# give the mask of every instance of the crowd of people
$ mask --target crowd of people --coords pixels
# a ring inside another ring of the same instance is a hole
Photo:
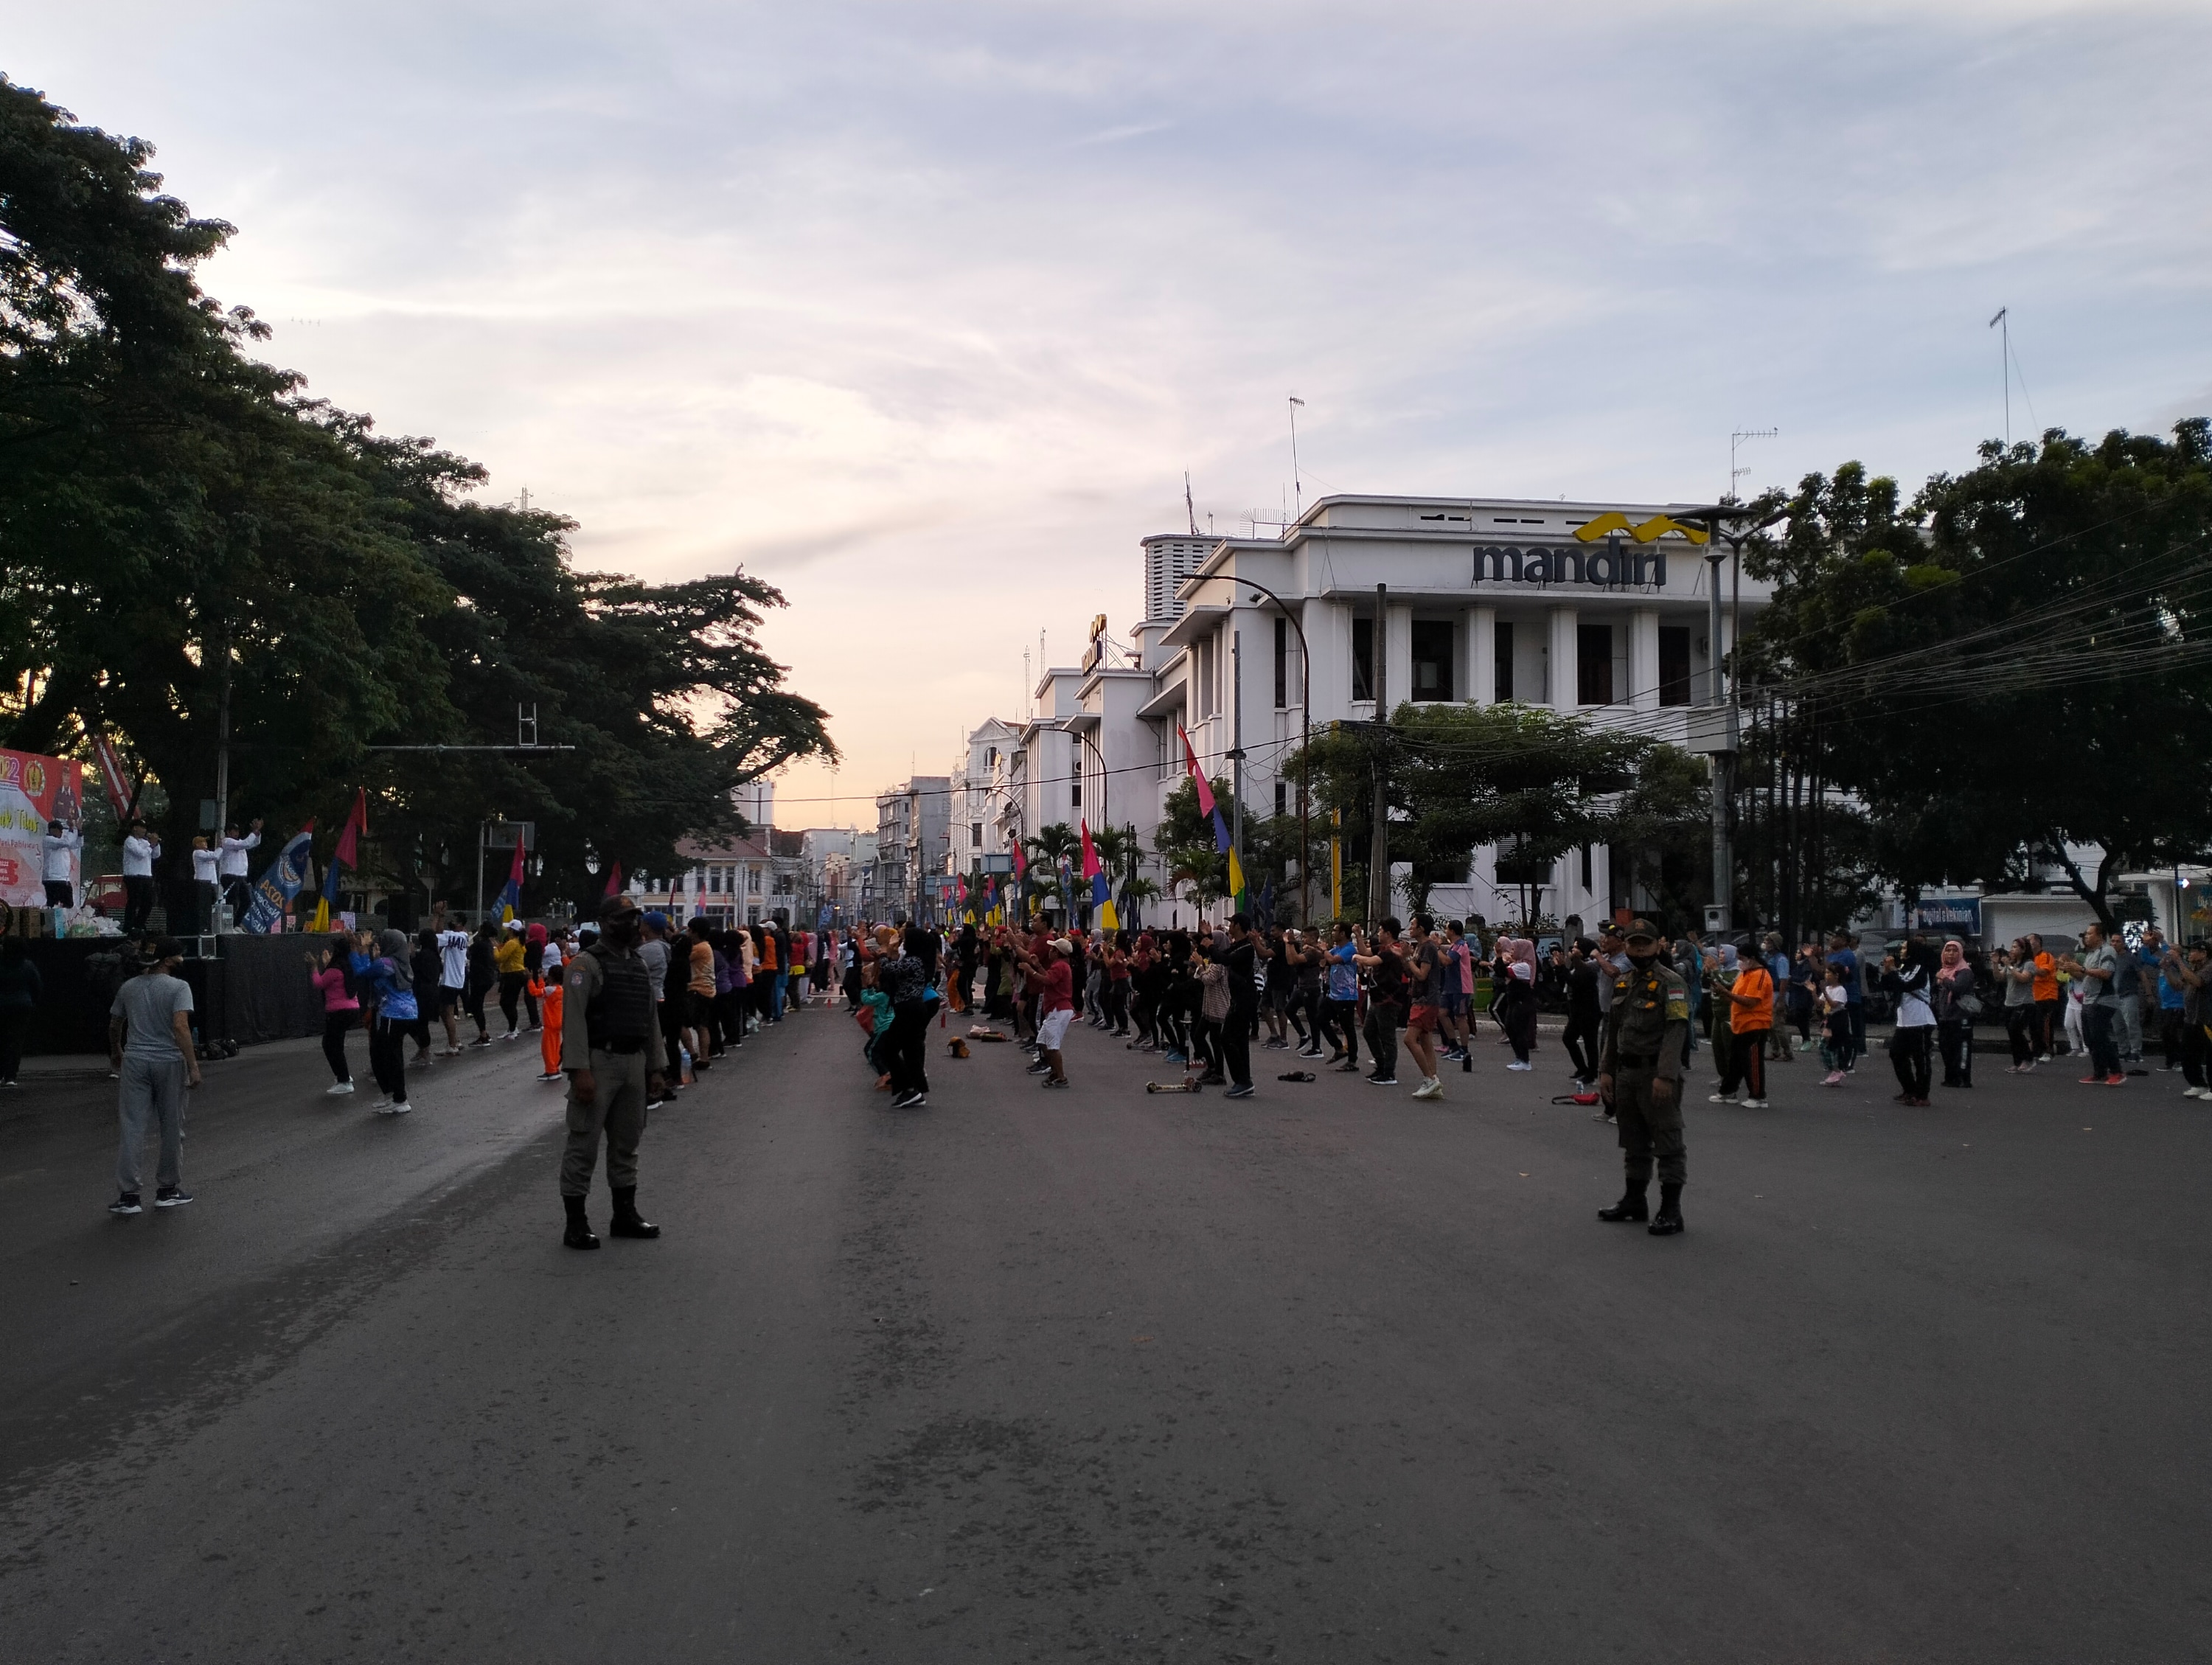
[[[1232,915],[1218,927],[1127,930],[962,926],[951,935],[912,921],[825,931],[670,918],[615,897],[595,922],[447,924],[441,909],[417,931],[343,931],[311,942],[304,971],[320,1005],[331,1097],[356,1092],[349,1042],[361,1031],[381,1115],[410,1114],[409,1069],[534,1036],[545,1081],[569,1083],[570,1143],[562,1176],[572,1246],[598,1246],[580,1210],[604,1138],[621,1235],[640,1235],[633,1177],[643,1115],[788,1013],[842,992],[876,1084],[899,1110],[928,1105],[928,1030],[939,1012],[970,1015],[969,1036],[1015,1041],[1044,1091],[1069,1086],[1068,1031],[1078,1021],[1185,1072],[1182,1089],[1253,1097],[1253,1055],[1274,1051],[1391,1089],[1409,1060],[1415,1099],[1442,1099],[1447,1066],[1474,1072],[1478,1045],[1495,1042],[1507,1072],[1534,1071],[1540,1010],[1558,1009],[1571,1097],[1660,1157],[1663,1191],[1668,1156],[1645,1103],[1627,1128],[1613,1067],[1620,1033],[1664,1009],[1663,1057],[1632,1046],[1638,1069],[1679,1086],[1709,1047],[1715,1103],[1769,1108],[1769,1067],[1819,1054],[1821,1085],[1843,1085],[1866,1054],[1870,1009],[1892,1024],[1887,1046],[1901,1104],[1927,1107],[1933,1088],[1972,1089],[1977,1027],[2002,1026],[2017,1073],[2072,1055],[2087,1060],[2082,1085],[2122,1086],[2154,1045],[2191,1097],[2212,1101],[2211,968],[2203,943],[2178,951],[2153,927],[2129,944],[2089,927],[2078,945],[2023,937],[1983,957],[1917,931],[1873,948],[1848,933],[1788,948],[1779,935],[1707,943],[1693,932],[1668,942],[1641,924],[1560,941],[1426,915],[1305,931]],[[122,1084],[118,1214],[140,1212],[138,1146],[160,1134],[156,1207],[189,1203],[178,1165],[185,1090],[198,1079],[190,987],[174,975],[180,948],[152,941],[112,1006],[112,1065]],[[605,1032],[609,988],[635,988],[649,1035]],[[19,995],[18,954],[0,975],[0,1002]],[[1635,988],[1635,1014],[1615,1008]]]

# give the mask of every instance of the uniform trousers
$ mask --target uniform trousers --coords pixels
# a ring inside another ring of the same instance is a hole
[[[1652,1089],[1659,1076],[1654,1068],[1620,1069],[1613,1077],[1613,1109],[1629,1188],[1638,1191],[1648,1186],[1656,1164],[1662,1185],[1682,1185],[1687,1175],[1680,1081],[1665,1105],[1654,1104]]]
[[[595,1091],[588,1099],[579,1097],[572,1077],[567,1103],[568,1136],[561,1167],[560,1187],[563,1197],[588,1196],[603,1134],[607,1146],[606,1169],[609,1185],[613,1191],[634,1190],[637,1183],[637,1152],[646,1125],[647,1055],[644,1050],[621,1054],[594,1048],[588,1053]]]

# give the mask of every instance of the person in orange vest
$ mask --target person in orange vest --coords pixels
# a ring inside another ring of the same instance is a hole
[[[538,1079],[548,1083],[565,1079],[561,1065],[564,993],[562,981],[557,978],[550,980],[542,979],[534,991],[541,1003],[544,1017],[541,1036],[541,1054],[544,1067]]]

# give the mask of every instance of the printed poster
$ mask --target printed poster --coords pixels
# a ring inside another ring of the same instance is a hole
[[[58,819],[74,829],[82,823],[82,764],[32,753],[0,750],[0,898],[15,906],[43,906],[43,840],[49,821]],[[82,851],[70,854],[71,884],[82,885]]]

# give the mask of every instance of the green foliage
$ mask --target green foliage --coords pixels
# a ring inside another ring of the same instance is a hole
[[[0,744],[66,754],[105,728],[140,771],[167,788],[170,862],[181,870],[200,799],[214,793],[219,706],[231,690],[233,815],[285,826],[315,813],[334,828],[357,785],[370,788],[372,836],[390,876],[458,899],[473,888],[475,823],[494,814],[538,820],[550,894],[587,895],[586,841],[634,870],[673,866],[676,838],[730,829],[729,787],[799,756],[834,756],[821,709],[787,690],[756,638],[762,613],[783,598],[742,571],[662,586],[570,569],[563,519],[469,502],[483,471],[422,441],[382,439],[369,422],[304,398],[298,378],[246,355],[268,332],[243,308],[226,313],[198,289],[192,270],[231,234],[161,193],[149,146],[82,126],[40,95],[0,79]],[[538,706],[541,743],[576,748],[541,757],[381,752],[380,744],[512,744],[518,702]]]
[[[2057,861],[2077,893],[2110,922],[2109,890],[2117,873],[2212,855],[2212,779],[2177,754],[2209,720],[2206,553],[2212,549],[2212,427],[2195,418],[2178,425],[2170,441],[2115,431],[2094,445],[2053,428],[2039,443],[1984,447],[1981,465],[1960,477],[1936,476],[1902,508],[1895,485],[1850,464],[1801,483],[1784,534],[1747,550],[1747,572],[1776,583],[1775,601],[1746,635],[1745,670],[1790,690],[1790,731],[1779,739],[1864,809],[1868,866],[1910,893],[1938,882],[2015,883],[2039,860]],[[2102,860],[2085,871],[2068,854],[2068,845],[2098,847]]]
[[[1693,836],[1705,804],[1691,779],[1703,780],[1703,765],[1646,737],[1606,728],[1574,715],[1515,702],[1487,706],[1410,702],[1399,707],[1385,726],[1341,725],[1314,738],[1311,761],[1317,803],[1342,815],[1347,902],[1365,893],[1352,885],[1354,858],[1364,860],[1370,844],[1377,752],[1387,783],[1391,859],[1411,864],[1411,891],[1418,908],[1437,885],[1465,883],[1476,848],[1497,844],[1509,869],[1546,870],[1565,852],[1590,842],[1639,847],[1656,874],[1661,848]]]

